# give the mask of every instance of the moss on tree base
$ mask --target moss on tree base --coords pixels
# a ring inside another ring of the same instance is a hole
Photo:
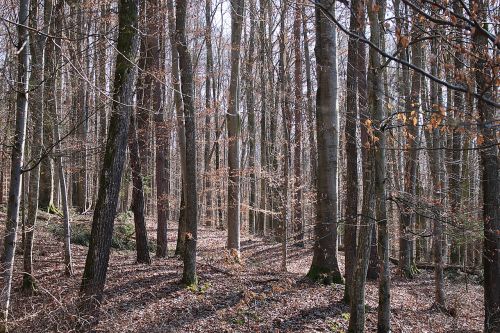
[[[28,274],[24,274],[23,276],[23,280],[22,285],[21,287],[23,292],[30,294],[30,295],[36,292],[37,288],[37,286],[35,280],[32,276]]]
[[[321,267],[314,265],[312,265],[309,271],[306,276],[312,280],[326,285],[333,284],[344,284],[344,279],[339,271],[334,271]]]
[[[54,205],[55,204],[51,202],[47,208],[47,212],[50,214],[54,214],[59,216],[62,217],[63,217],[63,212]]]

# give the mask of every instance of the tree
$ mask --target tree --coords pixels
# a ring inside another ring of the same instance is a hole
[[[43,120],[44,116],[43,93],[44,86],[43,85],[43,53],[45,46],[45,37],[34,33],[30,31],[30,48],[32,61],[30,84],[33,90],[33,94],[38,98],[29,99],[29,107],[33,124],[33,133],[31,143],[31,160],[36,162],[41,157],[43,140]],[[33,247],[34,231],[37,218],[39,195],[40,164],[38,164],[30,171],[28,203],[28,212],[25,224],[25,237],[23,253],[23,268],[24,268],[22,288],[27,291],[33,291],[35,288],[35,280],[33,274],[32,251]],[[37,27],[38,9],[38,2],[32,2],[30,24],[33,27]],[[43,30],[47,31],[47,27]],[[45,21],[48,28],[47,21]]]
[[[138,136],[136,128],[136,115],[131,114],[128,136],[128,143],[130,154],[130,161],[132,172],[132,182],[133,186],[132,191],[132,198],[131,209],[134,215],[134,221],[136,240],[137,263],[151,264],[151,260],[149,254],[147,234],[145,219],[145,210],[144,187],[142,175],[142,169],[139,149]]]
[[[361,90],[358,97],[359,86],[358,81],[366,81],[365,72],[364,46],[353,37],[349,35],[348,46],[347,80],[346,95],[346,124],[345,128],[346,162],[346,220],[344,228],[345,268],[345,281],[344,301],[350,303],[350,291],[352,287],[352,279],[356,265],[357,228],[359,187],[358,178],[357,134],[358,98],[360,102],[362,101]],[[354,0],[351,5],[352,9],[350,17],[350,30],[358,34],[364,32],[365,18],[365,8],[361,1]]]
[[[25,146],[28,105],[29,78],[30,58],[30,46],[29,33],[26,27],[29,22],[29,14],[30,0],[21,0],[19,4],[18,17],[19,22],[18,29],[18,42],[16,46],[17,52],[17,86],[16,115],[14,139],[11,156],[11,167],[9,193],[7,205],[7,213],[3,249],[0,268],[2,281],[2,288],[0,292],[0,304],[1,308],[0,321],[0,332],[7,332],[7,324],[13,273],[14,267],[14,257],[16,248],[20,198],[22,166],[24,161],[24,150]]]
[[[130,119],[132,110],[136,77],[136,68],[134,63],[138,52],[138,22],[139,0],[121,0],[119,4],[119,10],[118,14],[119,26],[115,75],[114,76],[113,101],[104,157],[100,178],[98,196],[94,212],[89,250],[87,254],[80,292],[82,297],[80,307],[84,310],[96,316],[103,296],[103,292],[108,266],[113,228],[125,157]]]
[[[172,79],[176,119],[176,128],[179,145],[179,151],[181,167],[181,194],[179,220],[177,242],[175,252],[176,255],[182,255],[185,247],[183,234],[186,227],[186,209],[185,205],[186,197],[186,176],[187,172],[186,159],[186,140],[184,118],[184,113],[179,70],[179,53],[177,49],[176,32],[176,22],[173,1],[167,0],[167,8],[168,14],[167,18],[169,31],[170,47],[172,59],[171,60],[171,75]]]
[[[227,110],[226,119],[228,138],[228,168],[229,176],[227,185],[228,201],[228,250],[235,251],[235,255],[239,258],[240,242],[240,192],[239,137],[240,128],[239,107],[239,99],[240,61],[241,38],[242,32],[244,5],[244,0],[231,0],[231,75],[229,89],[228,112]]]
[[[188,48],[186,37],[186,16],[187,0],[176,0],[176,45],[179,56],[179,67],[181,75],[181,85],[182,97],[184,104],[185,134],[186,149],[185,153],[186,163],[186,177],[185,181],[186,185],[185,189],[186,193],[185,203],[186,216],[185,231],[182,237],[185,243],[185,248],[183,256],[184,263],[183,276],[182,281],[187,285],[197,285],[196,264],[197,228],[198,210],[197,187],[196,179],[197,173],[195,132],[196,134],[195,119],[194,97],[193,82],[193,75],[191,57]]]
[[[295,133],[294,140],[294,159],[293,163],[294,173],[294,193],[293,198],[294,210],[293,215],[295,240],[299,246],[304,246],[304,233],[302,219],[302,201],[301,160],[302,152],[301,148],[302,140],[302,122],[303,96],[302,92],[303,88],[301,42],[302,9],[301,11],[300,1],[296,1],[294,12],[293,32],[294,54],[295,61],[294,78],[295,82],[294,89],[295,100],[294,111],[294,129]]]
[[[63,17],[64,1],[58,1],[52,10],[52,2],[47,2],[47,12],[53,10],[54,14],[53,26],[51,32],[55,38],[51,39],[48,45],[45,53],[46,57],[47,71],[52,74],[47,78],[47,86],[50,88],[46,90],[47,106],[49,114],[53,121],[52,128],[53,132],[52,136],[55,140],[54,155],[59,183],[62,208],[64,235],[64,251],[65,273],[68,277],[73,274],[71,248],[71,234],[67,183],[63,165],[62,154],[61,135],[58,112],[61,108],[61,104],[56,102],[60,99],[61,88],[59,85],[62,81],[60,77],[63,73],[57,70],[62,58],[61,37],[62,25],[60,17]]]
[[[483,204],[482,215],[484,226],[483,260],[484,268],[484,295],[485,313],[484,332],[492,333],[500,331],[500,284],[499,280],[500,272],[500,199],[499,195],[500,191],[498,137],[492,125],[498,112],[494,107],[486,103],[483,99],[479,99],[477,105],[479,116],[479,134],[481,139],[479,142],[482,173],[481,181],[483,190]],[[475,58],[474,63],[476,88],[479,93],[493,99],[494,95],[491,83],[492,77],[492,60],[488,50],[488,26],[486,22],[487,1],[477,0],[472,2],[472,8],[477,8],[477,18],[484,30],[476,28],[472,36]]]
[[[325,283],[342,283],[342,278],[337,261],[337,173],[338,141],[338,125],[337,96],[336,29],[331,21],[323,12],[323,10],[333,16],[335,12],[335,1],[329,0],[321,0],[316,7],[316,46],[315,50],[317,66],[318,85],[316,100],[316,120],[318,159],[317,180],[316,184],[317,198],[314,251],[312,263],[308,273],[309,277],[315,280],[323,278]]]
[[[378,317],[377,328],[377,332],[390,332],[390,278],[389,255],[389,237],[387,223],[386,196],[386,158],[385,154],[386,148],[386,137],[383,122],[386,116],[383,104],[384,100],[383,95],[384,91],[382,81],[385,68],[381,60],[381,56],[374,48],[370,48],[369,55],[368,96],[368,104],[370,113],[373,119],[374,172],[375,215],[378,228],[378,235],[377,239],[379,263]],[[386,7],[386,0],[374,0],[367,3],[367,9],[370,25],[370,39],[373,44],[383,49],[385,44],[382,25],[385,19]]]
[[[250,180],[249,206],[248,220],[250,233],[255,233],[257,221],[256,206],[256,176],[255,172],[256,162],[256,143],[255,116],[254,75],[253,75],[255,59],[255,27],[256,23],[255,16],[255,0],[249,0],[250,29],[249,36],[245,76],[246,78],[246,103],[248,115],[249,137],[249,158]]]

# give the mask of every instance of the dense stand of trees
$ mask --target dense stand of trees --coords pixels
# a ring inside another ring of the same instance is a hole
[[[79,308],[97,320],[105,286],[115,218],[130,209],[133,213],[137,263],[151,264],[147,222],[152,218],[156,225],[156,257],[169,258],[168,228],[179,228],[174,254],[183,257],[183,283],[196,287],[198,226],[227,229],[226,247],[235,263],[240,260],[240,234],[247,233],[281,243],[283,271],[287,269],[289,246],[313,246],[313,258],[307,276],[322,283],[345,283],[344,301],[350,305],[349,332],[364,332],[366,279],[378,280],[378,332],[390,332],[390,262],[395,263],[401,276],[412,280],[421,267],[434,269],[435,286],[434,307],[451,314],[443,276],[447,266],[469,271],[482,269],[484,276],[485,332],[500,331],[500,261],[499,112],[500,28],[498,3],[489,0],[445,1],[415,0],[314,0],[233,0],[229,1],[149,0],[91,1],[21,0],[14,5],[1,3],[0,53],[2,82],[0,86],[0,204],[6,206],[0,280],[1,331],[7,331],[16,246],[23,250],[23,290],[33,291],[37,288],[32,256],[39,209],[63,217],[65,275],[73,275],[71,251],[71,215],[91,213],[94,218],[81,286]],[[345,271],[340,270],[338,248],[345,252]]]

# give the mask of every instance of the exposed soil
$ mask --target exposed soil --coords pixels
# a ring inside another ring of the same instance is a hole
[[[199,233],[198,273],[200,280],[200,290],[191,290],[180,284],[183,263],[176,257],[165,259],[153,258],[152,266],[134,264],[134,251],[112,251],[101,317],[96,332],[345,332],[348,321],[348,307],[342,303],[343,285],[323,286],[304,279],[312,257],[311,243],[305,249],[290,246],[288,272],[280,272],[281,255],[279,244],[246,235],[242,236],[242,263],[234,263],[224,250],[226,232],[201,226]],[[22,294],[19,288],[21,281],[22,255],[17,254],[10,324],[11,332],[72,332],[79,317],[75,307],[87,249],[82,246],[73,246],[74,277],[65,278],[62,260],[63,245],[48,231],[50,223],[60,223],[51,219],[39,221],[34,249],[34,264],[39,292],[32,296]],[[481,332],[483,323],[483,289],[481,285],[447,280],[446,289],[449,304],[456,312],[454,316],[448,316],[432,309],[433,287],[432,272],[423,272],[413,280],[404,280],[393,274],[391,293],[391,323],[394,332]],[[376,329],[377,282],[369,282],[367,290],[367,332]],[[170,249],[175,247],[176,229],[169,232]],[[153,222],[149,221],[149,235],[154,236]]]

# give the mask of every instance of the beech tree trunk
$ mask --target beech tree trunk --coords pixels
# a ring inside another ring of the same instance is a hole
[[[239,142],[240,138],[239,95],[240,59],[241,40],[244,8],[244,0],[231,0],[231,74],[229,86],[228,109],[226,116],[226,120],[228,137],[228,171],[229,175],[227,184],[228,204],[227,216],[228,222],[228,242],[227,246],[230,251],[237,251],[233,254],[239,258],[240,244],[240,187]]]
[[[316,45],[315,49],[317,66],[318,86],[316,100],[316,118],[318,158],[318,164],[316,188],[317,194],[314,254],[308,276],[315,280],[322,279],[326,283],[342,283],[343,281],[338,265],[337,252],[337,227],[338,211],[337,206],[338,186],[337,182],[338,164],[338,143],[337,76],[337,65],[336,28],[330,20],[323,12],[323,10],[335,16],[335,0],[320,0],[315,8],[316,14]]]

